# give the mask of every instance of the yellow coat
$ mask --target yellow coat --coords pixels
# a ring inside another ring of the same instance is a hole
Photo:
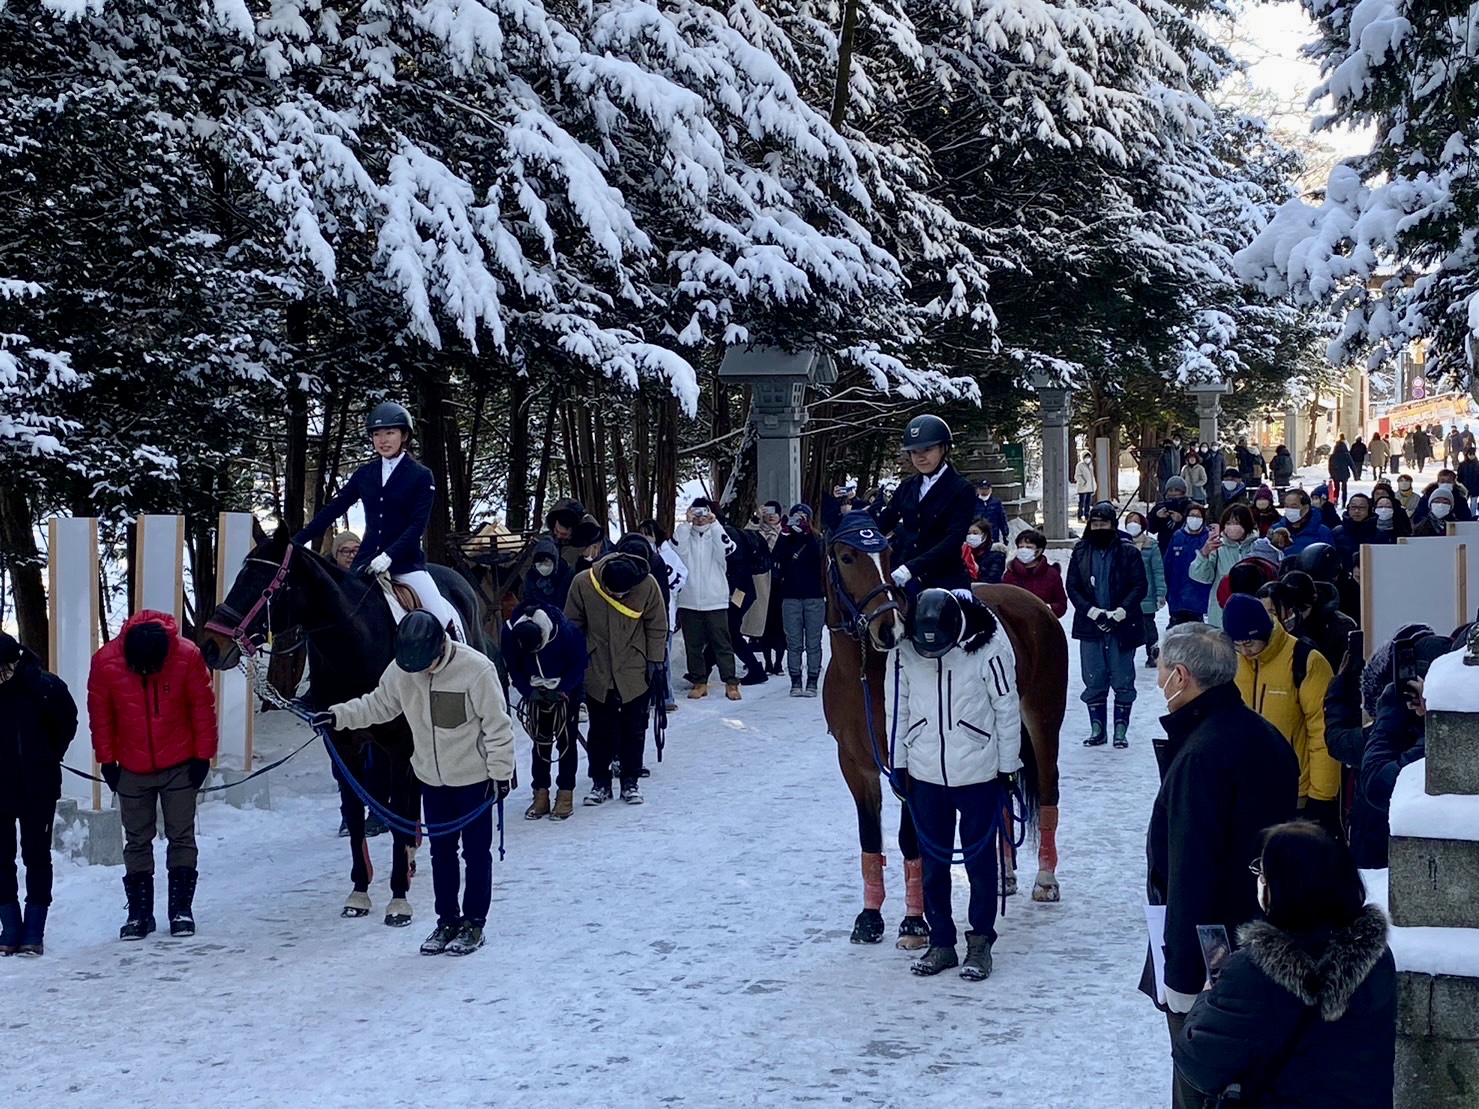
[[[1240,655],[1236,683],[1245,704],[1278,729],[1292,745],[1300,763],[1300,800],[1328,801],[1340,797],[1341,773],[1339,764],[1327,751],[1325,735],[1324,700],[1333,675],[1328,661],[1315,649],[1309,651],[1304,682],[1298,690],[1294,690],[1294,639],[1276,622],[1267,648],[1252,660]]]

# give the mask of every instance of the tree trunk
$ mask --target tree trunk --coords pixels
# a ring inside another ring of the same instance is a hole
[[[306,524],[305,514],[308,498],[306,481],[307,473],[309,397],[298,385],[298,375],[290,372],[287,393],[287,439],[284,462],[283,519],[291,531],[296,532]],[[306,347],[306,307],[300,301],[288,305],[286,326],[290,343],[301,352]]]
[[[465,535],[471,532],[472,491],[471,479],[461,436],[456,408],[450,404],[444,404],[442,421],[444,449],[447,462],[448,484],[448,498],[453,531]],[[480,389],[475,405],[474,420],[482,403],[482,393]]]
[[[516,375],[510,382],[508,400],[509,423],[507,440],[508,446],[505,522],[510,531],[520,533],[529,530],[530,392],[528,378]],[[546,443],[544,457],[548,458]]]
[[[49,620],[40,553],[35,541],[34,528],[35,522],[30,503],[24,491],[7,483],[0,491],[0,555],[8,566],[20,643],[35,651],[41,659],[47,659],[49,651]]]
[[[638,521],[635,487],[633,482],[621,429],[615,423],[609,426],[610,447],[614,470],[614,486],[617,496],[619,526],[623,533],[634,530]]]
[[[633,445],[635,503],[633,526],[653,514],[653,460],[651,456],[651,410],[645,393],[639,392],[634,403],[633,413],[634,441]]]
[[[678,480],[678,403],[676,397],[667,396],[659,409],[655,474],[655,518],[666,532],[671,533],[675,523]]]
[[[435,485],[435,497],[425,540],[427,557],[432,562],[445,563],[448,533],[448,459],[445,435],[445,386],[439,370],[433,368],[421,373],[419,384],[421,419],[421,460],[432,472]]]
[[[533,510],[525,530],[537,532],[543,529],[544,508],[551,466],[554,435],[554,426],[558,408],[558,402],[552,394],[549,400],[545,418],[540,459],[536,482]]]
[[[833,130],[841,130],[846,119],[854,40],[858,19],[858,0],[845,0],[842,29],[839,44],[838,67],[830,120]]]
[[[1319,412],[1320,393],[1317,385],[1309,407],[1308,422],[1309,427],[1303,454],[1302,466],[1309,466],[1314,463]]]

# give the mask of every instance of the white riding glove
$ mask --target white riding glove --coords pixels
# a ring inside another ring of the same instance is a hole
[[[1090,607],[1087,612],[1088,619],[1092,622],[1097,622],[1105,613],[1101,608],[1095,607]]]
[[[389,571],[392,561],[391,556],[387,553],[382,552],[374,557],[368,565],[371,573],[377,576],[387,573]]]
[[[901,565],[892,570],[891,579],[895,585],[902,588],[911,580],[912,574],[907,565]]]
[[[1111,619],[1117,622],[1123,621],[1127,615],[1125,608],[1116,608],[1108,613]]]

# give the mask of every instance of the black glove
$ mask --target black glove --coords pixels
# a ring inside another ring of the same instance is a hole
[[[101,764],[100,771],[104,780],[112,792],[117,793],[119,786],[121,774],[120,764],[115,762]]]
[[[201,758],[191,758],[187,764],[187,773],[191,786],[198,790],[204,783],[209,773],[211,765],[209,760]]]
[[[489,781],[488,797],[499,802],[504,801],[510,792],[512,783],[508,780]]]
[[[316,730],[335,730],[337,725],[334,713],[330,709],[311,713],[308,724]]]
[[[649,687],[656,688],[662,674],[664,666],[663,662],[653,661],[648,661],[646,665],[646,674]]]

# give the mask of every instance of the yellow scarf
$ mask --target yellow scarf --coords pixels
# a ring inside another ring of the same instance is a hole
[[[621,614],[633,619],[641,619],[643,614],[623,604],[605,591],[592,568],[590,575],[590,581],[597,594],[602,598],[614,609]]]

